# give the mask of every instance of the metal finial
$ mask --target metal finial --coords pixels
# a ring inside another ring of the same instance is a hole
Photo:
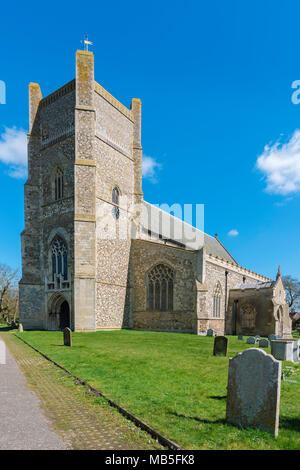
[[[92,42],[88,40],[88,35],[86,35],[84,40],[81,40],[81,44],[82,42],[84,46],[84,50],[87,51],[88,51],[88,47],[89,45],[93,45],[93,43]]]

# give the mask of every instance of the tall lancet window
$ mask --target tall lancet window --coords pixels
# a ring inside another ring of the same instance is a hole
[[[213,317],[220,318],[221,314],[221,303],[222,291],[220,282],[217,282],[216,286],[215,287],[213,298]]]
[[[174,279],[174,271],[168,266],[161,264],[157,265],[148,272],[146,281],[147,283],[147,310],[172,311],[173,309],[173,301]]]
[[[57,236],[53,241],[51,246],[52,258],[52,281],[54,281],[56,275],[61,274],[64,280],[68,280],[68,254],[67,247],[65,243],[61,238]]]
[[[54,186],[55,200],[58,200],[63,198],[64,183],[64,179],[63,172],[60,168],[57,168],[55,172],[54,179]]]
[[[114,187],[112,191],[112,201],[114,205],[113,210],[113,214],[116,219],[118,219],[120,215],[119,202],[120,193],[118,188],[116,187]]]

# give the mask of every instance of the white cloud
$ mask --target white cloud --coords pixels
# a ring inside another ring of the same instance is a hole
[[[288,195],[300,191],[300,130],[296,129],[288,142],[284,143],[276,142],[273,146],[266,145],[263,153],[257,158],[256,167],[265,175],[266,181],[266,191],[272,194]]]
[[[233,237],[235,237],[239,235],[239,232],[235,229],[233,229],[228,232],[228,236]]]
[[[156,183],[157,181],[156,172],[161,168],[161,164],[160,164],[153,158],[149,156],[144,155],[143,157],[142,174],[143,177],[149,179],[152,183]]]
[[[0,161],[9,167],[8,173],[11,177],[20,179],[21,178],[25,178],[27,173],[27,137],[26,132],[22,129],[18,129],[15,127],[10,128],[6,128],[0,137]]]

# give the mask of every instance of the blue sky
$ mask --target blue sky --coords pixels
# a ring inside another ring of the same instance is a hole
[[[275,278],[278,263],[284,273],[300,278],[299,210],[300,182],[300,112],[300,105],[292,104],[292,83],[300,78],[299,20],[300,6],[296,1],[283,2],[274,0],[254,1],[164,1],[54,2],[5,2],[1,8],[1,44],[0,79],[6,83],[6,104],[0,104],[0,194],[1,206],[0,261],[20,268],[20,233],[23,228],[23,186],[25,179],[24,130],[28,130],[28,82],[38,82],[44,96],[75,77],[75,51],[82,46],[80,41],[87,32],[93,44],[96,80],[128,107],[132,97],[141,98],[143,106],[143,148],[149,164],[143,183],[145,200],[154,203],[205,203],[205,231],[213,235],[217,232],[220,239],[240,264],[262,274]]]

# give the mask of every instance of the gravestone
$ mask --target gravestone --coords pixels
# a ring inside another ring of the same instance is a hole
[[[294,340],[293,351],[293,358],[294,362],[299,362],[299,340]]]
[[[281,380],[281,362],[276,360],[273,356],[258,348],[251,348],[229,359],[227,395],[226,419],[229,423],[244,428],[249,427],[253,427],[272,433],[275,437],[278,435],[279,419],[280,394]]]
[[[256,342],[260,340],[262,338],[258,335],[256,335],[255,338]]]
[[[207,336],[215,336],[215,333],[213,329],[208,329],[207,332]]]
[[[70,329],[71,328],[66,327],[63,331],[64,341],[64,345],[67,346],[72,346],[72,333]]]
[[[22,323],[19,323],[18,330],[19,332],[23,332],[24,330],[23,331],[23,327]]]
[[[255,338],[253,337],[248,337],[246,343],[249,344],[255,344],[256,342]]]
[[[267,339],[263,338],[261,339],[260,339],[259,343],[259,347],[268,348],[270,343],[269,342]]]
[[[239,340],[243,341],[243,335],[238,335],[238,340]]]
[[[271,341],[271,353],[274,357],[276,359],[282,361],[287,361],[294,362],[294,341],[292,340],[287,340],[277,339]]]
[[[213,354],[214,356],[219,355],[226,356],[227,352],[228,340],[226,337],[222,336],[217,336],[216,338],[215,336]]]
[[[276,335],[274,334],[272,334],[268,336],[269,341],[271,341],[277,339]]]

